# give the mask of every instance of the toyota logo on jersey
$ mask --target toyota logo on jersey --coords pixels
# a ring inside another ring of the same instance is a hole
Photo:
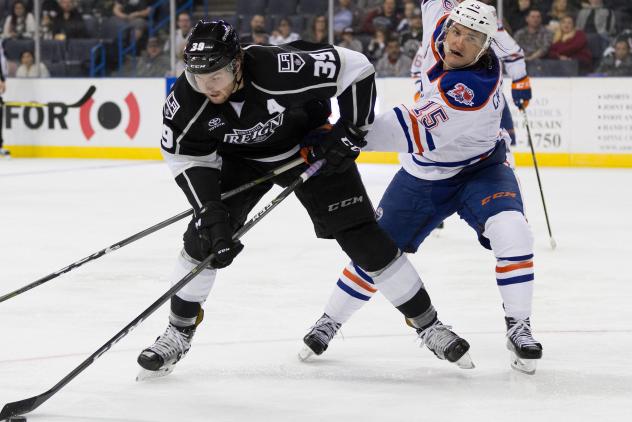
[[[453,89],[447,92],[447,94],[459,103],[469,106],[473,106],[474,91],[462,83],[457,83]]]
[[[80,128],[86,140],[90,140],[100,128],[108,130],[113,130],[120,126],[125,116],[127,121],[125,125],[124,132],[130,140],[134,138],[139,130],[140,122],[140,110],[138,102],[134,94],[131,91],[123,100],[124,108],[115,101],[104,101],[99,103],[95,113],[91,112],[96,103],[93,97],[80,108]],[[99,126],[95,131],[93,124],[95,120]]]
[[[263,142],[275,133],[275,129],[279,127],[283,124],[283,114],[281,113],[268,120],[265,124],[260,122],[252,128],[246,129],[233,129],[233,133],[229,133],[224,136],[224,142],[232,144],[250,144]]]

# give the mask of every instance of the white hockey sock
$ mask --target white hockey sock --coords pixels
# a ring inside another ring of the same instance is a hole
[[[402,254],[395,259],[384,269],[378,272],[373,273],[369,273],[379,291],[396,307],[397,307],[407,302],[415,296],[424,286],[419,276],[414,268],[407,258],[405,254]]]
[[[373,279],[362,270],[351,262],[345,267],[340,276],[325,308],[325,313],[338,323],[343,324],[366,303],[368,302],[377,290],[374,285]]]
[[[192,280],[177,293],[177,296],[186,301],[202,303],[205,302],[213,286],[216,276],[217,270],[209,268],[205,268]],[[178,256],[174,269],[171,276],[171,286],[175,284],[200,263],[188,255],[183,249]]]
[[[534,277],[533,260],[533,237],[529,226],[524,216],[516,211],[505,211],[492,217],[486,222],[484,235],[489,239],[497,261],[495,270],[497,283],[503,302],[505,313],[508,317],[523,319],[531,316]]]

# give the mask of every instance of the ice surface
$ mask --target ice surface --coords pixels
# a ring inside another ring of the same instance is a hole
[[[234,265],[222,272],[206,305],[206,319],[197,334],[191,352],[169,377],[144,383],[135,382],[137,353],[165,329],[167,310],[165,306],[28,417],[30,421],[449,421],[624,421],[632,415],[632,366],[629,355],[632,344],[632,245],[632,170],[592,169],[541,169],[557,250],[551,251],[533,168],[519,168],[528,214],[536,239],[536,284],[533,323],[535,335],[544,345],[544,356],[534,377],[512,372],[504,342],[504,323],[495,281],[493,255],[479,246],[471,229],[457,218],[450,218],[440,236],[429,238],[422,250],[411,258],[427,286],[443,321],[469,340],[476,369],[467,372],[436,358],[426,349],[419,349],[400,315],[379,294],[351,320],[320,360],[305,365],[296,358],[304,333],[319,316],[346,258],[332,241],[316,240],[305,212],[292,196],[242,239],[247,248]],[[0,161],[0,295],[16,289],[188,208],[164,163],[145,162],[15,159]],[[165,291],[186,223],[180,222],[8,301],[0,304],[0,405],[45,392],[116,333]],[[361,172],[376,204],[397,167],[381,165],[361,165]]]

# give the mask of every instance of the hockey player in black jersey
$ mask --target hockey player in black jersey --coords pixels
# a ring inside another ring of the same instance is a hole
[[[162,150],[165,159],[194,210],[194,216],[184,235],[184,247],[179,255],[172,280],[178,280],[211,253],[216,254],[211,267],[204,270],[172,299],[168,329],[151,346],[141,352],[137,360],[144,370],[140,378],[167,374],[190,347],[192,338],[203,317],[202,305],[209,295],[218,269],[230,265],[243,248],[241,243],[232,241],[233,232],[245,222],[248,213],[272,186],[272,181],[220,202],[220,191],[228,191],[298,157],[303,143],[308,139],[311,146],[307,159],[311,162],[325,158],[326,164],[322,171],[294,192],[308,212],[318,238],[334,238],[357,266],[369,276],[385,297],[419,329],[437,325],[437,316],[421,281],[413,267],[375,221],[374,211],[354,161],[365,142],[363,136],[371,128],[375,98],[374,68],[363,55],[347,49],[299,41],[279,46],[240,45],[234,29],[224,21],[200,20],[192,31],[184,52],[185,70],[166,99],[163,111]],[[467,342],[445,327],[433,330],[435,339],[425,343],[441,358],[470,365]],[[332,126],[326,126],[331,97],[337,97],[341,118]],[[276,177],[274,183],[286,186],[305,169],[305,164]]]

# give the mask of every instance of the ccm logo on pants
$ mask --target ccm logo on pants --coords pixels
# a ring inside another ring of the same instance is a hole
[[[481,201],[481,205],[484,206],[492,200],[495,199],[506,197],[516,198],[516,193],[514,192],[498,192],[494,194],[486,197]]]
[[[344,200],[336,203],[330,204],[328,207],[328,211],[331,212],[338,210],[338,209],[350,206],[354,204],[363,202],[363,196],[358,196],[360,197],[355,197],[347,199]]]

